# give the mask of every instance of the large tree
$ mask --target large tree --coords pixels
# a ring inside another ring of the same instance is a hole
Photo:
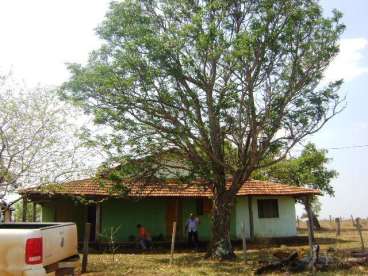
[[[181,169],[190,169],[190,176],[204,178],[213,191],[213,231],[210,256],[229,259],[234,256],[229,233],[231,212],[237,191],[255,169],[281,160],[292,147],[306,136],[317,131],[340,110],[341,100],[337,93],[341,80],[320,86],[324,71],[338,51],[338,39],[344,28],[340,22],[341,14],[335,10],[330,18],[324,17],[317,0],[259,0],[255,1],[243,0],[224,1],[154,0],[144,1],[126,0],[118,3],[113,2],[102,24],[97,29],[98,36],[104,41],[102,47],[92,53],[87,65],[70,64],[69,68],[72,75],[70,81],[63,85],[62,92],[65,97],[71,99],[95,115],[96,122],[111,126],[114,130],[107,142],[116,147],[115,154],[126,154],[135,159],[150,156],[149,161],[153,163],[161,161],[153,157],[169,149],[180,152],[185,163]],[[279,152],[278,156],[269,163],[259,162],[274,152]],[[226,153],[228,145],[236,151],[229,159]],[[132,176],[141,170],[124,170]],[[230,184],[226,185],[228,176],[232,176]]]
[[[82,147],[83,142],[76,137],[79,127],[73,120],[74,115],[80,115],[76,109],[58,100],[57,94],[45,88],[30,88],[11,75],[0,76],[0,196],[0,200],[19,188],[37,184],[60,182],[90,173],[91,165],[86,163],[84,158],[91,155]]]

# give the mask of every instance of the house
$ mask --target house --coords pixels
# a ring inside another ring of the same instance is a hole
[[[146,185],[130,184],[129,189],[126,196],[122,197],[111,191],[112,183],[105,180],[103,185],[95,179],[86,179],[66,183],[61,185],[51,185],[19,191],[25,203],[31,201],[42,206],[42,222],[63,221],[72,221],[77,224],[80,240],[83,235],[85,222],[90,222],[92,226],[91,240],[97,242],[101,240],[101,233],[107,233],[111,228],[117,229],[116,236],[117,241],[122,242],[133,240],[136,233],[136,225],[140,223],[147,227],[151,232],[153,239],[160,240],[168,239],[171,234],[173,221],[177,221],[177,235],[179,240],[184,238],[184,224],[190,213],[196,214],[200,218],[199,235],[200,240],[209,240],[211,236],[211,201],[212,193],[210,189],[196,184],[186,185],[173,181],[168,181],[165,185],[155,184]],[[246,236],[252,239],[256,237],[288,237],[297,235],[296,226],[295,203],[297,198],[308,197],[321,194],[318,190],[298,187],[275,183],[255,180],[251,180],[243,184],[237,195],[231,218],[231,238],[235,240],[242,237],[243,223],[246,227]]]

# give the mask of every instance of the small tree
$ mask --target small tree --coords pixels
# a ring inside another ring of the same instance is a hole
[[[105,42],[101,48],[93,52],[86,67],[74,63],[69,66],[72,77],[62,88],[62,94],[95,115],[96,122],[111,126],[114,132],[101,141],[114,150],[114,156],[148,161],[135,163],[138,168],[122,168],[123,178],[144,180],[149,176],[148,169],[160,166],[162,153],[174,149],[180,152],[184,165],[177,169],[186,170],[191,178],[202,178],[213,191],[212,227],[212,240],[209,252],[210,256],[223,259],[235,257],[230,240],[230,216],[238,190],[255,170],[283,159],[292,147],[306,136],[317,131],[341,110],[341,100],[337,93],[342,81],[332,82],[324,87],[319,85],[325,69],[338,51],[338,40],[344,28],[340,22],[341,14],[334,10],[332,18],[324,18],[317,0],[261,0],[257,1],[241,0],[224,1],[220,0],[189,1],[185,0],[151,1],[126,0],[118,3],[113,2],[105,20],[96,31]],[[269,163],[260,163],[265,157],[276,152],[280,153]],[[234,149],[233,158],[227,158],[226,147],[230,144]],[[232,176],[230,185],[226,185],[228,176]]]
[[[112,263],[115,263],[115,255],[119,249],[120,246],[116,243],[117,238],[116,237],[116,236],[119,231],[121,227],[120,225],[118,226],[113,226],[106,229],[101,233],[99,234],[101,239],[108,244],[108,250],[111,255],[112,259]]]
[[[321,149],[317,149],[315,145],[310,143],[305,146],[299,157],[289,158],[267,168],[255,172],[253,177],[257,179],[265,179],[297,186],[300,187],[306,187],[318,189],[324,194],[332,196],[334,195],[334,191],[330,181],[338,175],[337,171],[328,169],[327,166],[329,159],[327,156],[327,150]],[[320,225],[317,218],[318,213],[321,208],[320,203],[316,197],[312,203],[313,220],[314,224],[319,229]]]

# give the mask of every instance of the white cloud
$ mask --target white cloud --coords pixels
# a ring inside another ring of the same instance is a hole
[[[343,78],[345,82],[350,81],[355,78],[359,76],[364,74],[368,74],[368,66],[363,62],[368,60],[368,39],[364,38],[352,38],[348,39],[342,39],[340,43],[340,52],[327,69],[325,73],[325,82],[336,80]]]

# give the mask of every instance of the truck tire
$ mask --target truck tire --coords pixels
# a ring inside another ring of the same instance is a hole
[[[55,276],[76,276],[74,269],[75,268],[61,268],[63,269],[59,269],[55,272]]]

